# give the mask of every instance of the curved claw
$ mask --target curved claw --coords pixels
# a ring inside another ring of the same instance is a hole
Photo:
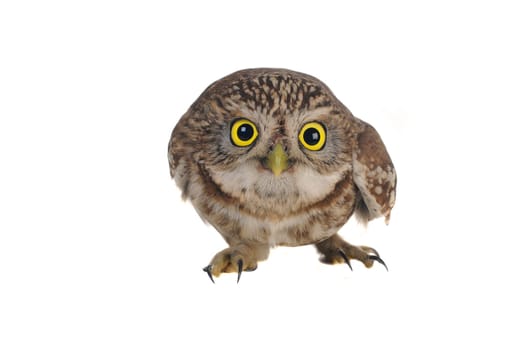
[[[346,255],[343,250],[339,248],[338,251],[339,255],[343,258],[344,262],[347,264],[351,271],[353,271],[349,258]]]
[[[206,272],[212,282],[215,283],[215,282],[212,275],[211,271],[212,267],[212,265],[208,265],[202,269],[204,270],[202,271]]]
[[[237,263],[238,271],[237,282],[238,284],[242,273],[243,267],[243,260],[241,259],[239,259]]]
[[[372,253],[370,254],[373,255],[380,256],[380,255],[377,250],[371,247],[365,246],[360,246],[360,248],[368,253]]]
[[[384,261],[379,257],[381,256],[375,255],[370,255],[367,257],[371,260],[377,261],[377,262],[381,264],[385,267],[387,271],[389,271],[387,266]]]

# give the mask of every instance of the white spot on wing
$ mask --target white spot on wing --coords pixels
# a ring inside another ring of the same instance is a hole
[[[360,191],[363,199],[368,209],[369,215],[369,220],[385,215],[385,216],[389,215],[389,208],[387,212],[383,212],[383,208],[376,200],[373,193],[382,194],[382,187],[374,185],[377,183],[383,183],[388,178],[389,174],[379,166],[371,166],[369,167],[363,164],[356,159],[356,154],[353,157],[353,179]],[[380,193],[376,193],[379,191],[380,189]]]

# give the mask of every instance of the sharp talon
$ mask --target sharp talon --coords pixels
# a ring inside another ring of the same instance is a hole
[[[385,267],[387,271],[389,271],[387,266],[383,260],[378,256],[376,255],[370,255],[367,257],[371,260],[377,261],[377,262],[381,264]]]
[[[361,248],[367,252],[369,253],[373,253],[373,255],[380,256],[380,255],[377,250],[371,247],[368,247],[362,246],[359,248]]]
[[[242,259],[239,259],[237,263],[238,269],[238,273],[237,282],[238,284],[242,273],[243,267],[243,263]]]
[[[339,248],[338,251],[339,254],[343,259],[350,269],[352,271],[353,271],[350,261],[342,249]]]
[[[211,271],[212,267],[212,265],[209,265],[205,267],[204,266],[203,271],[206,272],[212,282],[215,283],[215,282],[212,275]]]

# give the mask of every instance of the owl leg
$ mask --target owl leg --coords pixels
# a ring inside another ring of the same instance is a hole
[[[256,245],[244,243],[239,243],[221,251],[214,256],[209,265],[208,265],[203,269],[208,275],[210,279],[214,282],[214,277],[218,277],[222,273],[236,272],[238,275],[237,281],[239,282],[242,271],[252,271],[256,270],[258,261],[265,260],[269,254],[269,246],[260,244]]]
[[[315,245],[318,251],[321,255],[320,261],[328,264],[345,263],[352,269],[350,262],[350,259],[360,260],[366,267],[370,268],[373,264],[376,261],[384,266],[388,271],[388,269],[385,263],[380,257],[377,251],[372,248],[364,246],[355,246],[348,243],[336,234],[327,239],[316,244]]]

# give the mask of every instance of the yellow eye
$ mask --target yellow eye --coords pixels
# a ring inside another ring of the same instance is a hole
[[[324,147],[326,139],[326,132],[325,127],[321,124],[317,122],[309,122],[303,126],[299,134],[299,139],[302,145],[307,149],[312,151],[316,151],[320,150]]]
[[[238,119],[232,124],[231,129],[231,140],[234,145],[241,147],[245,147],[251,145],[256,139],[258,135],[257,129],[254,123],[246,119]]]

